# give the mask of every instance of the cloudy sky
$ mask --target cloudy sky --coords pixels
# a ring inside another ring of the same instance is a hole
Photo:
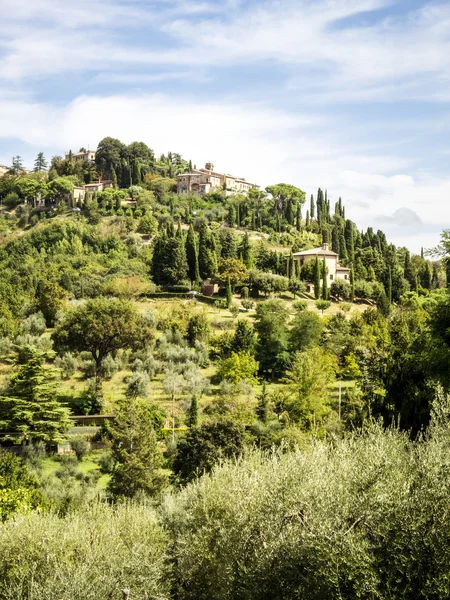
[[[333,201],[342,196],[349,216],[361,227],[383,228],[395,243],[417,249],[435,245],[443,228],[450,226],[450,144],[450,3],[411,0],[89,0],[0,0],[2,23],[0,34],[0,164],[10,164],[12,155],[21,154],[30,168],[37,152],[43,150],[47,157],[84,146],[92,148],[107,134],[127,142],[143,140],[158,153],[174,150],[198,165],[212,159],[217,169],[245,177],[263,186],[280,182],[294,183],[309,193],[325,187]]]

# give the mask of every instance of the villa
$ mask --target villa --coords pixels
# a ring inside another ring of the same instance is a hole
[[[339,264],[339,255],[335,252],[329,249],[329,245],[325,242],[322,246],[313,249],[295,253],[293,255],[294,261],[300,263],[300,268],[307,263],[316,259],[317,258],[322,261],[325,259],[325,263],[328,270],[328,280],[331,282],[337,279],[341,279],[349,281],[350,277],[350,269],[344,267]]]
[[[245,194],[251,189],[259,189],[258,185],[247,182],[244,178],[236,177],[226,174],[219,173],[214,170],[214,163],[207,162],[204,169],[193,169],[191,172],[178,175],[177,180],[177,193],[180,195],[189,194],[202,195],[213,192],[224,191],[227,196],[239,193]]]

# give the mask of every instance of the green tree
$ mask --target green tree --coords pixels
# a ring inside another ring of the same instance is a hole
[[[9,170],[11,174],[17,175],[23,172],[24,170],[23,161],[21,156],[17,155],[17,156],[12,157],[12,164]]]
[[[237,384],[244,380],[251,385],[257,385],[258,381],[256,376],[259,365],[253,356],[247,352],[232,352],[230,357],[223,359],[219,364],[217,374],[219,379],[231,381],[233,383]]]
[[[325,258],[323,259],[322,270],[322,299],[325,301],[329,300],[328,299],[328,287],[327,270]]]
[[[188,276],[190,281],[194,283],[200,282],[200,277],[197,246],[194,229],[192,223],[189,228],[186,240],[186,254],[188,266]]]
[[[198,422],[198,400],[196,395],[195,394],[192,396],[191,403],[189,409],[187,421],[187,425],[190,427],[194,427],[197,426]]]
[[[210,326],[208,321],[207,316],[204,312],[200,312],[193,315],[189,320],[187,327],[186,337],[191,347],[195,347],[197,342],[201,342],[208,343],[211,332]]]
[[[55,329],[52,336],[56,351],[61,353],[67,351],[90,352],[96,365],[96,375],[97,393],[101,397],[101,383],[103,375],[102,365],[105,358],[110,354],[115,354],[118,350],[127,348],[134,349],[141,348],[152,339],[152,333],[144,318],[140,315],[135,306],[128,301],[113,299],[97,298],[69,311]]]
[[[13,436],[20,435],[23,442],[30,442],[40,440],[50,443],[54,443],[62,440],[64,432],[70,427],[69,410],[56,399],[56,388],[54,371],[44,366],[45,355],[34,348],[27,346],[21,349],[20,354],[21,363],[17,362],[17,372],[12,375],[6,395],[1,398],[0,405],[0,430]]]
[[[37,302],[36,309],[41,311],[45,319],[47,327],[53,327],[55,322],[56,317],[59,311],[63,309],[68,299],[68,292],[55,282],[41,282],[37,289],[36,298]]]
[[[198,258],[200,275],[203,280],[211,277],[217,272],[217,257],[213,237],[208,227],[205,223],[202,223],[199,233],[199,243]]]
[[[255,332],[253,326],[246,320],[238,320],[235,332],[231,342],[231,350],[237,353],[243,352],[247,352],[251,354],[254,352],[255,348],[256,341],[255,336]]]
[[[226,281],[226,300],[227,308],[231,308],[232,304],[232,293],[230,277],[228,274]]]
[[[323,336],[324,328],[323,320],[314,312],[307,310],[299,310],[296,314],[293,320],[291,329],[289,333],[290,350],[294,352],[299,351],[304,351],[311,347],[315,347],[319,345]]]
[[[240,455],[244,451],[245,437],[244,428],[232,421],[221,420],[203,423],[200,427],[194,427],[189,430],[185,438],[179,441],[173,467],[177,481],[183,484],[187,484],[203,474],[211,471],[215,464],[222,460],[234,458]]]
[[[21,459],[13,454],[0,451],[0,522],[4,522],[18,512],[27,512],[38,507],[44,501],[41,495],[37,490],[38,482],[34,476],[30,474],[27,468]]]
[[[120,496],[131,498],[142,492],[153,497],[160,494],[167,481],[166,476],[162,470],[163,461],[162,454],[158,441],[158,436],[164,424],[165,415],[161,408],[143,401],[133,399],[121,403],[112,424],[107,431],[112,443],[111,449],[114,462],[111,478],[108,484],[108,490],[115,498]]]
[[[317,256],[314,262],[314,293],[317,301],[320,297],[320,273],[321,275],[320,263],[318,258]]]
[[[42,172],[47,170],[48,166],[48,164],[46,160],[43,152],[39,152],[36,159],[34,163],[34,171],[37,172]]]
[[[285,382],[290,390],[290,396],[284,398],[277,408],[278,413],[287,412],[291,420],[309,428],[314,428],[321,424],[326,416],[330,411],[329,404],[329,386],[334,382],[338,364],[335,357],[320,348],[313,348],[308,351],[297,353],[290,369],[286,374]]]
[[[240,256],[242,261],[247,269],[251,269],[253,266],[253,255],[249,237],[248,232],[246,232],[242,240],[239,251]]]
[[[273,378],[281,376],[284,372],[289,359],[288,348],[288,332],[287,323],[289,314],[283,301],[275,299],[258,304],[256,311],[256,317],[255,328],[258,334],[257,352],[256,356],[260,366],[260,372],[265,375],[269,375]]]
[[[330,308],[332,302],[321,299],[319,300],[317,300],[315,304],[317,309],[321,311],[323,316],[324,311]]]

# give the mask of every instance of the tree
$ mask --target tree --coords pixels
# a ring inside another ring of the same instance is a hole
[[[253,266],[253,257],[252,250],[249,237],[248,232],[246,232],[242,240],[240,247],[239,253],[242,261],[247,269],[251,269]]]
[[[217,272],[217,259],[213,237],[206,223],[202,223],[199,234],[199,244],[198,257],[200,276],[203,280],[211,277]]]
[[[289,333],[290,350],[294,352],[297,351],[304,351],[312,347],[319,346],[324,330],[323,320],[314,312],[307,310],[300,310],[296,314],[292,323],[292,327]]]
[[[174,371],[170,369],[166,371],[163,382],[163,388],[165,393],[171,398],[172,414],[172,443],[175,439],[175,397],[181,393],[183,389],[185,383],[183,377]]]
[[[329,405],[329,386],[334,382],[338,364],[335,357],[319,348],[313,348],[308,351],[297,353],[290,369],[286,374],[285,382],[291,393],[290,397],[283,398],[277,409],[278,413],[287,412],[291,420],[309,428],[314,428],[321,423],[330,410]]]
[[[323,261],[322,268],[322,299],[325,301],[329,300],[328,299],[328,288],[327,273],[326,262],[324,257]]]
[[[0,522],[4,522],[17,512],[27,512],[38,507],[42,503],[43,499],[41,495],[37,490],[38,483],[35,477],[31,475],[27,468],[21,459],[13,454],[6,452],[0,451]]]
[[[49,182],[47,189],[47,197],[50,201],[57,202],[70,198],[73,192],[74,184],[70,179],[64,177],[60,177]]]
[[[152,268],[152,272],[153,280],[158,284],[164,284],[175,285],[186,280],[188,265],[185,246],[183,237],[170,237],[163,231],[155,240],[153,249]]]
[[[83,305],[69,311],[55,329],[52,335],[55,348],[60,353],[65,351],[90,352],[96,365],[96,380],[98,396],[101,396],[102,364],[108,354],[115,354],[118,350],[126,348],[139,349],[152,339],[152,334],[146,321],[138,312],[135,306],[128,301],[115,299],[100,298],[90,300]]]
[[[186,337],[188,341],[190,346],[194,348],[197,342],[202,342],[207,343],[209,339],[211,331],[209,323],[206,315],[204,312],[200,312],[193,315],[189,320],[187,328]]]
[[[232,304],[232,293],[230,277],[228,274],[226,281],[226,300],[227,308],[231,308]]]
[[[67,291],[58,284],[53,282],[41,282],[37,290],[37,304],[36,308],[41,311],[45,319],[47,327],[53,327],[58,312],[63,309],[64,306],[68,299]]]
[[[248,352],[232,352],[230,357],[222,359],[218,367],[217,376],[222,380],[227,380],[235,384],[245,380],[252,385],[257,385],[258,381],[256,376],[259,365],[253,356]]]
[[[21,349],[20,356],[21,362],[17,361],[18,371],[11,377],[7,394],[0,399],[0,430],[13,436],[20,434],[24,443],[39,440],[50,443],[54,443],[63,440],[62,434],[71,426],[69,418],[69,410],[56,400],[56,388],[54,371],[44,366],[45,354],[27,345]]]
[[[320,299],[322,300],[317,300],[315,304],[316,304],[316,308],[322,312],[322,316],[324,312],[324,311],[331,307],[331,302],[329,301],[324,300]]]
[[[211,471],[215,464],[222,460],[234,458],[240,455],[244,449],[245,435],[244,428],[230,420],[206,422],[199,427],[193,427],[187,433],[185,438],[179,441],[173,467],[176,478],[181,484],[187,484],[203,474]]]
[[[189,409],[187,421],[187,424],[189,427],[193,427],[197,426],[198,422],[198,402],[197,397],[195,394],[192,396],[191,403]]]
[[[289,280],[288,288],[291,293],[295,296],[306,292],[306,285],[301,281],[297,278],[293,278]]]
[[[188,268],[188,276],[190,281],[194,283],[200,282],[200,277],[197,246],[194,229],[192,223],[189,228],[186,240],[186,253]]]
[[[36,159],[34,163],[34,171],[37,172],[42,172],[47,170],[48,166],[48,164],[46,160],[43,152],[39,152]]]
[[[12,164],[9,170],[12,174],[17,175],[23,172],[24,170],[23,161],[21,156],[17,155],[12,157]]]
[[[246,320],[238,320],[235,332],[231,342],[231,350],[237,353],[243,352],[247,352],[251,354],[254,352],[256,340],[255,339],[255,332],[253,326]]]
[[[112,443],[111,447],[114,464],[107,490],[115,497],[121,496],[131,498],[142,491],[152,497],[159,495],[166,482],[166,477],[161,468],[163,463],[161,450],[158,443],[158,438],[164,423],[165,415],[161,408],[143,401],[133,399],[121,403],[115,416],[113,424],[108,427],[108,434]]]
[[[314,293],[317,301],[320,297],[320,263],[318,257],[316,257],[314,264]]]
[[[229,279],[230,285],[234,287],[238,283],[245,283],[248,279],[248,272],[244,264],[241,260],[234,258],[227,258],[229,259],[224,259],[220,262],[218,272],[214,279],[221,285],[225,285]]]
[[[258,334],[257,354],[256,355],[260,365],[260,372],[265,375],[271,375],[272,378],[281,376],[284,372],[289,356],[287,351],[288,345],[288,335],[287,322],[289,314],[283,302],[278,299],[273,300],[268,300],[263,303],[258,304],[256,311],[256,319],[255,328]]]
[[[338,300],[351,300],[351,287],[348,281],[338,278],[332,282],[330,288],[330,292],[332,297]]]

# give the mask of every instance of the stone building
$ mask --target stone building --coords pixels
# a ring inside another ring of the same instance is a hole
[[[251,188],[259,189],[258,185],[247,182],[245,179],[225,174],[219,173],[214,170],[214,164],[210,162],[206,164],[204,169],[193,169],[191,172],[178,175],[177,180],[177,192],[179,195],[190,194],[202,195],[216,191],[224,192],[228,195],[239,193],[246,194]]]

